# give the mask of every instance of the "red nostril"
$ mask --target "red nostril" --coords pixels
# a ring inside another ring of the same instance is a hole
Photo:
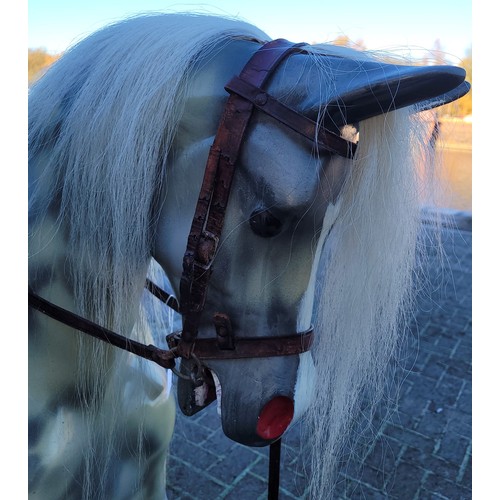
[[[257,434],[264,439],[269,440],[275,439],[281,436],[285,431],[293,418],[294,410],[294,404],[292,400],[283,396],[278,396],[269,401],[262,410],[259,416],[257,424]]]

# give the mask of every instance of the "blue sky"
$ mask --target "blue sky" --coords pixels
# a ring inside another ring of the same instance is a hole
[[[199,11],[239,17],[259,27],[273,38],[282,37],[298,42],[323,42],[335,39],[338,35],[346,35],[353,40],[362,39],[369,49],[397,50],[405,56],[408,46],[418,55],[433,47],[435,40],[439,39],[442,48],[453,62],[463,57],[472,43],[472,6],[470,0],[421,0],[410,2],[399,0],[358,0],[354,2],[343,2],[331,0],[304,0],[300,2],[276,0],[253,0],[248,1],[214,0],[206,3],[192,2],[183,3],[160,0],[28,0],[28,44],[30,48],[42,47],[51,52],[61,52],[69,46],[104,25],[130,15],[147,11]]]

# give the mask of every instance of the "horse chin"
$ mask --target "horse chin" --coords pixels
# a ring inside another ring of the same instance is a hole
[[[259,415],[257,423],[256,429],[261,441],[257,441],[253,440],[252,443],[243,443],[252,446],[264,446],[272,442],[281,437],[293,419],[294,415],[294,402],[290,399],[284,396],[276,396],[265,405]],[[222,417],[221,401],[222,399],[222,388],[219,379],[215,373],[211,372],[215,385],[217,401],[217,414]]]
[[[185,415],[192,416],[216,401],[224,433],[231,439],[242,444],[259,447],[268,445],[280,437],[292,423],[296,423],[308,408],[312,400],[311,383],[315,378],[314,364],[310,353],[302,353],[298,364],[297,357],[257,359],[233,361],[208,361],[209,368],[204,370],[202,384],[196,384],[191,380],[180,378],[177,385],[179,407]],[[197,368],[192,361],[182,360],[181,373],[190,373]],[[260,375],[268,373],[262,380],[268,380],[267,384],[257,382]],[[272,375],[281,370],[281,376],[277,379]],[[279,380],[279,383],[270,384],[271,380]]]

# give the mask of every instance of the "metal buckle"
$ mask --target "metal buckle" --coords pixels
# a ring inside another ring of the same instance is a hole
[[[219,237],[211,232],[203,229],[196,249],[195,258],[193,263],[193,267],[198,267],[205,271],[209,270],[213,263],[219,242]]]

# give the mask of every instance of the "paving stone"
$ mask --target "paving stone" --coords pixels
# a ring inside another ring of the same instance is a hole
[[[387,500],[387,494],[381,491],[373,489],[368,485],[361,483],[353,483],[352,488],[346,498],[353,500],[364,500],[368,499],[377,500]]]
[[[467,500],[472,498],[471,489],[457,484],[456,482],[447,480],[437,474],[432,473],[427,476],[425,483],[425,490],[442,495],[443,498],[457,500]]]
[[[453,358],[460,360],[467,363],[472,359],[472,347],[470,342],[467,338],[467,340],[462,340],[458,345],[453,354]]]
[[[185,462],[190,462],[195,455],[196,459],[196,466],[203,470],[209,469],[208,468],[219,461],[219,457],[208,450],[200,446],[194,445],[188,445],[184,446],[180,445],[176,441],[176,457]]]
[[[308,483],[306,476],[302,475],[296,469],[293,468],[282,471],[280,483],[281,488],[291,497],[296,498],[301,497],[307,493]]]
[[[202,499],[214,499],[223,493],[225,487],[195,468],[190,468],[175,459],[171,459],[168,473],[168,477],[170,484],[167,488],[167,493],[169,500],[177,498],[185,498],[188,494],[187,498]]]
[[[442,458],[459,466],[463,461],[471,440],[452,434],[454,433],[448,433],[443,435],[442,439],[440,441],[438,450],[436,452],[437,455]]]
[[[462,379],[466,379],[470,380],[472,375],[472,366],[470,362],[467,362],[460,359],[454,359],[453,363],[449,363],[446,369],[446,373],[453,376],[458,377]]]
[[[452,463],[444,459],[434,455],[426,453],[419,449],[411,447],[407,447],[402,456],[402,460],[407,463],[421,468],[423,470],[431,472],[438,476],[451,481],[455,480],[459,472],[460,468],[457,464]]]
[[[437,386],[435,391],[443,405],[454,406],[458,399],[460,395],[463,385],[463,379],[444,373]]]
[[[372,450],[366,458],[364,462],[365,464],[383,472],[386,471],[390,471],[394,470],[398,458],[402,450],[401,444],[397,441],[389,439],[384,437],[377,440]]]
[[[440,438],[445,432],[448,421],[446,412],[438,405],[435,411],[428,411],[423,414],[415,430],[419,433],[427,437],[434,439]]]
[[[422,482],[425,477],[425,471],[422,469],[406,462],[400,462],[397,467],[391,480],[386,486],[386,490],[390,498],[405,499],[413,499],[420,488]]]
[[[467,488],[471,488],[472,482],[472,457],[469,457],[469,460],[466,465],[461,476],[457,477],[457,482],[461,484],[465,487]]]
[[[466,381],[457,401],[456,407],[465,413],[472,414],[472,389],[470,381]]]
[[[472,416],[469,412],[464,412],[458,409],[448,409],[448,424],[446,432],[451,434],[469,439],[471,438],[472,430]]]
[[[441,355],[434,354],[430,354],[425,369],[421,372],[427,377],[432,378],[437,381],[441,377],[443,373],[443,369],[447,369],[449,366],[449,359]]]
[[[255,462],[256,462],[260,459],[247,448],[240,446],[236,446],[229,451],[223,458],[206,469],[210,475],[224,482],[231,482],[238,478],[242,474]]]
[[[249,474],[247,474],[237,482],[235,486],[226,493],[225,498],[229,499],[246,500],[255,500],[262,496],[267,498],[267,491],[268,489],[267,482],[256,476]]]
[[[234,442],[228,439],[223,433],[222,429],[220,429],[215,432],[204,442],[204,446],[211,450],[214,454],[215,453],[219,455],[224,455],[230,452],[234,448],[238,445]]]

